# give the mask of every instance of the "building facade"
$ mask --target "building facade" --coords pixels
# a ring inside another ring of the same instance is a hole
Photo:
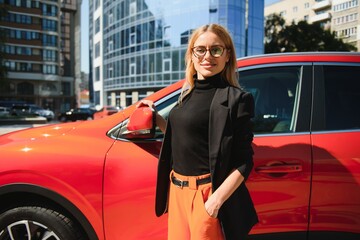
[[[332,18],[332,29],[335,33],[337,37],[342,38],[344,42],[352,43],[353,45],[357,47],[358,51],[360,51],[360,0],[354,0],[351,1],[347,0],[333,0],[332,3],[333,7]]]
[[[188,41],[193,30],[202,25],[212,23],[218,23],[226,27],[233,37],[238,57],[263,53],[263,12],[264,0],[248,0],[244,1],[232,0],[185,0],[179,1],[157,0],[90,0],[89,8],[90,16],[89,24],[90,50],[90,78],[93,82],[94,90],[93,100],[96,106],[111,105],[125,107],[135,102],[153,92],[158,90],[183,78],[185,68],[184,57]]]
[[[7,78],[1,88],[0,100],[9,101],[22,101],[39,105],[44,108],[48,108],[56,112],[63,111],[75,106],[77,101],[75,92],[78,92],[78,83],[81,77],[80,62],[80,12],[81,0],[24,1],[6,0],[0,0],[0,4],[7,9],[6,13],[0,17],[0,30],[4,32],[6,37],[2,50],[4,54],[4,63],[7,68]]]
[[[359,18],[360,10],[360,6],[359,4],[360,0],[299,0],[295,1],[291,0],[280,0],[272,4],[266,6],[264,12],[265,16],[275,13],[280,14],[285,20],[288,25],[294,22],[296,23],[302,20],[306,20],[310,23],[319,22],[324,28],[335,32],[336,36],[342,39],[344,42],[349,43],[357,47],[358,51],[360,51],[360,16]]]

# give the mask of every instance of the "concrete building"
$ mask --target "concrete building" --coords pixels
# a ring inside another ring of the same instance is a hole
[[[179,80],[184,77],[184,57],[189,37],[194,29],[202,25],[210,23],[219,23],[226,27],[232,35],[235,45],[238,57],[263,53],[263,18],[264,0],[248,0],[244,1],[232,0],[211,0],[207,1],[195,0],[170,1],[165,0],[90,0],[89,9],[90,62],[89,79],[93,82],[94,90],[93,102],[98,106],[109,105],[125,107],[135,102],[151,93]]]
[[[359,31],[360,25],[360,20],[359,16],[360,10],[359,0],[299,0],[295,1],[291,0],[280,0],[272,4],[265,6],[264,14],[267,16],[273,13],[279,14],[286,20],[286,24],[290,24],[294,21],[296,23],[304,19],[310,23],[318,22],[325,28],[335,32],[338,37],[343,39],[344,42],[353,44],[360,52],[360,35]]]
[[[280,14],[285,20],[289,26],[292,22],[298,23],[297,22],[304,20],[308,21],[310,23],[319,22],[326,28],[330,27],[331,14],[331,1],[329,0],[322,1],[316,0],[299,0],[295,1],[291,0],[280,0],[272,4],[265,6],[264,14],[267,16],[273,13]]]
[[[0,30],[5,32],[6,38],[3,50],[5,54],[4,63],[8,70],[7,81],[5,86],[0,94],[0,100],[19,100],[39,105],[44,108],[48,108],[56,112],[66,110],[76,105],[76,95],[79,91],[78,84],[81,78],[80,61],[80,12],[81,0],[24,1],[0,0],[0,3],[8,9],[7,14],[0,17]]]
[[[335,33],[337,37],[342,38],[344,42],[350,43],[357,47],[358,51],[360,51],[360,7],[359,0],[355,0],[351,1],[347,0],[333,0],[332,3],[333,7],[332,18],[332,23],[331,28]]]

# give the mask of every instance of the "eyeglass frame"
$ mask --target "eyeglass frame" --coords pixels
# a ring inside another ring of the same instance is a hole
[[[204,46],[196,46],[191,48],[191,50],[194,56],[195,57],[199,59],[205,57],[206,54],[209,50],[210,55],[215,58],[219,58],[219,57],[223,56],[225,50],[229,50],[227,48],[221,45],[214,45],[209,48],[208,48]],[[210,49],[214,47],[219,47],[223,49],[221,55],[219,56],[213,56],[213,54],[212,54]],[[206,51],[205,51],[204,55],[203,55],[197,56],[199,55],[195,54],[194,49],[199,47],[204,47]]]

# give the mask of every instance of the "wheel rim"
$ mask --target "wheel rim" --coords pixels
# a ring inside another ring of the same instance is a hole
[[[33,221],[26,220],[22,220],[13,223],[9,225],[4,229],[0,229],[0,240],[25,240],[23,239],[30,240],[60,240],[60,239],[55,232],[49,229],[44,225],[40,223]]]

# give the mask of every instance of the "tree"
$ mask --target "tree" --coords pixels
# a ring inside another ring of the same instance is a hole
[[[306,21],[299,21],[296,25],[293,21],[291,25],[285,26],[285,20],[280,16],[276,14],[267,17],[265,29],[265,53],[288,52],[324,51],[356,51],[356,47],[350,44],[344,42],[340,39],[336,38],[335,34],[329,30],[323,29],[319,23],[314,23],[310,24]]]
[[[281,51],[280,36],[280,32],[282,32],[285,27],[285,21],[280,15],[274,14],[272,14],[266,18],[265,31],[265,53],[276,52],[283,52]]]

